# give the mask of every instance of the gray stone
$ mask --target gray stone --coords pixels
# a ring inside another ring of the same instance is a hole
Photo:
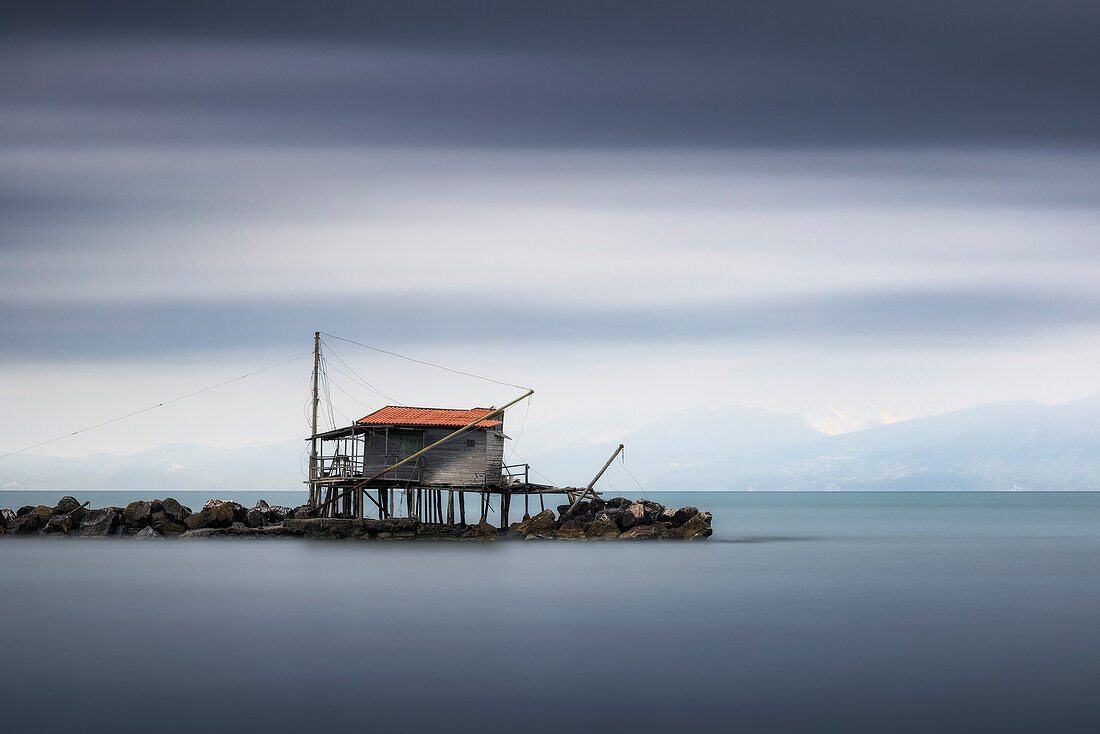
[[[163,539],[159,533],[151,527],[145,527],[133,536],[135,540],[158,539]]]
[[[68,514],[55,515],[48,520],[41,531],[46,534],[66,534],[72,531],[74,525],[72,517]]]
[[[167,519],[173,522],[182,524],[188,516],[192,514],[191,509],[183,505],[173,498],[165,498],[161,503],[162,507],[162,511]]]
[[[262,510],[260,511],[265,511],[270,509],[270,505],[263,499],[259,499],[256,503],[253,509]]]
[[[672,529],[670,533],[670,537],[689,540],[696,539],[704,539],[711,536],[713,532],[711,526],[711,514],[707,512],[699,512],[686,521],[682,526]]]
[[[608,512],[599,512],[585,530],[587,536],[593,538],[609,539],[618,537],[620,533],[617,523]]]
[[[67,514],[72,512],[81,506],[81,503],[76,499],[70,496],[66,496],[61,498],[54,508],[54,514]]]
[[[680,508],[676,510],[672,521],[674,525],[679,526],[684,524],[690,519],[700,513],[696,507],[686,507]]]
[[[150,524],[150,526],[160,534],[164,536],[178,536],[187,531],[187,527],[183,523],[176,522],[167,516],[166,512],[162,511],[153,514]]]
[[[126,525],[130,527],[139,528],[149,525],[153,512],[153,503],[148,501],[136,501],[130,503],[125,509],[123,513],[123,519]]]
[[[53,509],[43,505],[39,505],[31,508],[24,512],[24,508],[20,508],[20,513],[7,529],[12,533],[24,534],[33,533],[38,531],[45,527],[53,515]]]
[[[214,527],[227,527],[234,522],[234,509],[229,503],[216,504],[212,506],[208,503],[207,508],[200,512],[189,515],[184,522],[189,530]]]
[[[108,537],[118,524],[118,514],[111,509],[106,508],[102,509],[92,510],[87,512],[81,521],[79,533],[83,537]]]
[[[526,521],[519,524],[517,531],[523,534],[546,535],[554,535],[557,530],[557,524],[554,514],[552,510],[547,509],[540,512]]]
[[[234,520],[243,522],[246,510],[242,505],[234,501],[227,500],[211,499],[204,506],[204,511],[226,506],[232,509]]]
[[[623,513],[619,520],[620,527],[625,531],[637,525],[645,524],[646,518],[646,508],[639,503],[634,502],[622,509]]]
[[[655,539],[663,537],[669,537],[669,527],[663,523],[655,523],[647,525],[638,525],[623,533],[619,537],[619,539],[630,540]]]
[[[581,521],[574,519],[569,519],[560,526],[556,532],[556,536],[560,539],[584,539],[586,535]]]
[[[257,507],[246,510],[245,519],[245,524],[249,527],[254,528],[258,528],[262,527],[266,524],[266,520],[264,511]]]

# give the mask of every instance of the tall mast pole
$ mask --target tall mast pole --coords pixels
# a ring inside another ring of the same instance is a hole
[[[316,505],[317,498],[315,497],[316,487],[312,481],[318,477],[317,456],[317,436],[319,393],[320,331],[315,333],[312,399],[312,422],[310,468],[310,505]]]

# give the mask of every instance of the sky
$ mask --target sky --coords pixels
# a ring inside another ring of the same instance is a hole
[[[567,433],[576,441],[606,440],[682,407],[744,405],[806,415],[818,428],[833,431],[1002,400],[1064,401],[1100,392],[1100,6],[1089,1],[857,2],[558,2],[373,2],[3,3],[0,42],[0,436],[0,454],[302,355],[298,361],[35,451],[63,455],[130,452],[182,440],[217,446],[268,444],[305,435],[313,331],[325,331],[333,422],[344,423],[388,402],[455,407],[502,404],[530,385],[537,396],[508,417],[509,435]],[[360,342],[511,383],[503,386],[399,360],[334,337]]]

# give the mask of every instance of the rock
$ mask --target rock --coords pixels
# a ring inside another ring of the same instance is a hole
[[[266,511],[270,509],[269,505],[264,499],[259,499],[255,505],[253,509],[261,510],[262,511]]]
[[[684,507],[676,510],[672,521],[674,525],[678,526],[682,525],[700,512],[696,507]]]
[[[214,527],[227,527],[234,522],[234,509],[230,503],[220,503],[212,506],[208,503],[207,508],[198,513],[191,514],[185,519],[184,523],[189,530]]]
[[[622,509],[623,513],[618,521],[621,528],[625,531],[635,526],[645,524],[646,518],[646,508],[639,503],[634,502]]]
[[[287,519],[294,516],[294,509],[283,506],[270,506],[265,516],[266,522],[270,524],[277,523],[281,523]]]
[[[118,524],[118,514],[109,508],[88,511],[81,520],[79,534],[83,537],[108,537]]]
[[[243,530],[248,528],[246,523],[239,521],[235,521],[231,523],[230,527],[236,530]]]
[[[16,516],[21,517],[25,515],[35,508],[35,506],[26,505],[21,507],[16,510]]]
[[[204,506],[204,511],[224,506],[228,506],[232,509],[234,516],[234,520],[239,521],[243,521],[246,513],[246,508],[234,501],[213,499],[207,502]]]
[[[316,509],[312,508],[307,505],[303,505],[294,509],[293,513],[293,517],[299,519],[315,518],[317,513]]]
[[[638,525],[623,533],[619,537],[619,539],[654,539],[664,537],[669,537],[669,527],[661,522],[648,525]]]
[[[55,515],[48,520],[41,532],[47,534],[56,534],[54,533],[66,534],[72,531],[74,525],[73,518],[68,514]]]
[[[556,533],[557,525],[553,510],[543,510],[528,520],[518,525],[517,530],[521,534],[550,535]]]
[[[162,511],[153,514],[151,519],[150,526],[160,534],[164,536],[178,536],[187,531],[187,527],[183,524],[175,521],[168,517],[166,511]]]
[[[667,507],[658,514],[656,519],[660,522],[666,522],[674,525],[674,520],[676,508]]]
[[[77,500],[69,495],[61,498],[53,510],[54,514],[68,514],[79,508],[82,504]]]
[[[135,540],[156,539],[163,539],[159,533],[151,527],[145,527],[133,536]]]
[[[473,532],[474,537],[485,539],[496,539],[499,535],[498,529],[487,521],[480,521],[477,525],[471,526],[470,530]]]
[[[246,511],[245,518],[245,523],[248,527],[255,528],[263,527],[266,523],[265,512],[257,506]]]
[[[561,539],[582,539],[586,537],[584,529],[580,521],[576,519],[570,519],[563,523],[556,531],[556,536]]]
[[[681,526],[671,530],[670,537],[690,540],[710,537],[713,532],[711,528],[711,514],[707,512],[697,512]]]
[[[592,522],[586,527],[585,532],[588,537],[609,539],[618,537],[620,533],[617,523],[608,512],[599,512]]]
[[[8,527],[16,518],[15,512],[8,508],[0,509],[0,527]]]
[[[148,501],[137,501],[129,503],[123,512],[123,520],[127,526],[135,528],[141,528],[149,525],[153,512],[153,503]]]
[[[606,503],[608,507],[622,509],[632,504],[632,500],[622,497],[616,497],[608,500]]]
[[[20,508],[19,513],[16,518],[8,527],[8,531],[14,533],[34,533],[45,527],[48,522],[53,516],[53,509],[42,505],[29,508]]]
[[[191,509],[183,505],[173,498],[170,497],[165,499],[161,502],[162,507],[162,511],[165,517],[172,522],[182,524],[188,516],[192,514]]]

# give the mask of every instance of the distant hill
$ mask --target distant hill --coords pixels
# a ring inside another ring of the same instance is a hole
[[[66,458],[32,455],[11,456],[0,462],[0,489],[123,490],[200,490],[204,489],[283,490],[301,489],[304,477],[301,460],[304,441],[296,440],[275,445],[260,447],[214,448],[185,444],[164,445],[138,454],[120,455],[100,453],[80,458]]]
[[[945,414],[874,427],[854,433],[828,435],[811,428],[801,416],[778,414],[755,408],[691,409],[672,414],[614,440],[528,455],[537,475],[561,486],[586,484],[620,441],[626,445],[625,464],[646,489],[835,490],[1100,490],[1100,395],[1052,406],[1028,402],[984,404]],[[100,454],[74,459],[20,454],[0,461],[0,488],[81,490],[96,489],[141,490],[300,489],[303,477],[303,441],[295,440],[273,446],[219,449],[186,444],[169,445],[127,456]],[[621,492],[634,487],[620,467],[607,475]],[[525,450],[534,431],[523,441]]]
[[[831,437],[810,428],[798,417],[779,415],[760,410],[686,411],[658,421],[622,438],[627,447],[627,464],[644,486],[665,489],[833,490],[1100,490],[1100,395],[1053,406],[1027,402],[985,404],[932,417],[911,420]],[[590,478],[616,445],[608,443],[532,456],[533,464],[575,479],[574,483]]]

